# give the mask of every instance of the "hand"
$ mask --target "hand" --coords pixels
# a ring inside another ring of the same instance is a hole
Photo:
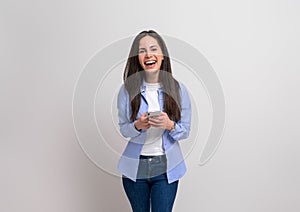
[[[170,120],[167,114],[168,113],[162,112],[161,112],[160,116],[151,117],[149,118],[149,122],[148,122],[151,126],[159,128],[164,129],[170,130],[174,125],[174,122]]]
[[[147,113],[143,113],[139,119],[134,122],[134,124],[136,128],[136,129],[140,130],[144,129],[142,130],[146,130],[150,128],[152,126],[149,123],[147,116],[146,118],[147,114],[146,116]]]

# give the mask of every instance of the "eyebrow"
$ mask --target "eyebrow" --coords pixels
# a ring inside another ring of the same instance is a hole
[[[151,45],[150,48],[155,47],[159,47],[155,44],[153,45]],[[139,50],[142,49],[146,49],[143,47],[141,48],[139,48]]]

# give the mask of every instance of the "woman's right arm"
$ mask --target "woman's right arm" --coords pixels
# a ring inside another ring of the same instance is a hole
[[[123,136],[127,138],[127,137],[131,137],[132,138],[137,136],[141,134],[141,132],[137,130],[135,126],[134,125],[134,121],[131,121],[130,118],[131,111],[130,106],[129,95],[124,85],[124,83],[120,88],[117,101],[118,115],[120,131]]]

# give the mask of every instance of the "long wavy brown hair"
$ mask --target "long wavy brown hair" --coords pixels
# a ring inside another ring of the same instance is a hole
[[[139,44],[141,39],[147,35],[152,37],[156,39],[162,51],[163,55],[163,60],[160,68],[159,77],[159,81],[162,85],[163,97],[164,104],[163,105],[163,110],[168,114],[169,118],[177,122],[180,120],[181,114],[181,99],[179,89],[180,89],[178,81],[173,77],[172,72],[170,60],[167,48],[165,43],[161,36],[156,32],[152,30],[140,32],[135,38],[133,42],[125,68],[123,76],[125,87],[129,94],[131,103],[131,115],[130,119],[133,121],[135,120],[139,110],[141,101],[141,95],[140,90],[145,74],[143,69],[139,62],[138,55]]]

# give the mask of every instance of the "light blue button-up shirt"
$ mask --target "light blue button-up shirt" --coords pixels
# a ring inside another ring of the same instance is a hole
[[[134,181],[136,180],[139,162],[139,158],[146,136],[146,130],[137,131],[134,125],[134,121],[130,121],[131,111],[131,107],[128,93],[123,83],[120,89],[117,102],[119,123],[120,131],[123,136],[130,139],[118,163],[118,170],[124,175]],[[171,183],[181,178],[186,173],[186,168],[180,146],[178,140],[185,139],[189,136],[191,120],[191,105],[188,92],[184,85],[180,83],[181,105],[182,109],[181,114],[181,119],[175,123],[175,131],[164,130],[162,137],[163,148],[165,152],[167,160],[167,173],[168,183]],[[142,114],[148,111],[148,104],[147,104],[145,91],[146,87],[144,81],[141,87],[141,104],[136,119],[139,119]],[[158,98],[161,111],[163,111],[163,95],[162,88],[158,88]]]

